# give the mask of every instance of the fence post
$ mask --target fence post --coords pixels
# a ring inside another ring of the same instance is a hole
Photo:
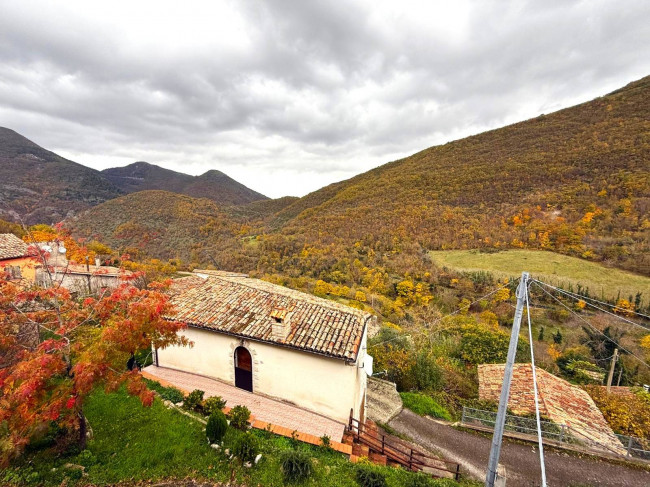
[[[564,440],[565,429],[565,425],[563,424],[562,423],[560,434],[559,441],[561,444]]]
[[[463,406],[462,413],[461,424],[465,424],[465,408],[466,410],[465,406]]]
[[[456,467],[455,480],[458,482],[460,479],[460,464],[457,464]]]
[[[628,440],[627,455],[628,457],[631,456],[632,447],[633,443],[633,438],[630,436]]]
[[[409,464],[409,470],[413,470],[412,464],[413,456],[413,451],[412,447],[410,451]]]

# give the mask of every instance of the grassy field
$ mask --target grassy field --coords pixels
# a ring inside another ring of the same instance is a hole
[[[295,447],[304,451],[313,459],[314,473],[303,485],[358,486],[355,478],[357,467],[342,454],[320,447],[299,443],[292,445],[292,440],[259,430],[252,430],[257,439],[262,459],[254,468],[242,468],[236,460],[229,459],[223,451],[215,451],[207,443],[203,425],[173,410],[166,408],[158,398],[150,408],[143,408],[138,399],[127,395],[124,391],[108,394],[97,390],[88,401],[85,411],[94,434],[85,451],[63,453],[45,445],[34,451],[28,452],[15,466],[0,473],[0,485],[104,485],[135,484],[161,481],[165,479],[193,479],[227,484],[233,468],[238,486],[284,486],[280,463],[281,452]],[[373,467],[385,476],[389,487],[410,485],[414,475],[399,468]],[[223,446],[230,449],[242,432],[229,427]],[[450,481],[430,482],[430,487],[438,486],[481,485],[469,480],[460,484]],[[86,467],[83,477],[78,465]]]
[[[650,299],[650,278],[633,274],[613,268],[609,268],[593,262],[550,252],[527,250],[511,250],[494,253],[481,253],[476,250],[454,250],[452,251],[431,251],[430,256],[437,265],[464,271],[490,271],[497,277],[519,277],[522,271],[529,271],[532,276],[554,285],[561,284],[564,288],[571,284],[575,287],[579,284],[588,288],[591,295],[613,299],[620,293],[625,298],[638,292],[642,293],[644,304]]]

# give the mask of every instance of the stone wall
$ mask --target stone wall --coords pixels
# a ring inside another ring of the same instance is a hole
[[[384,380],[376,378],[369,378],[367,382],[367,417],[376,422],[386,424],[402,410],[402,401],[394,383]]]

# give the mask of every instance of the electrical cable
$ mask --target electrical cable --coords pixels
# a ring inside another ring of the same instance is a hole
[[[556,301],[579,319],[588,325],[590,329],[591,329],[601,335],[607,340],[616,345],[627,353],[635,358],[640,362],[646,367],[650,370],[650,364],[649,364],[635,354],[625,348],[599,330],[595,327],[588,321],[579,315],[573,310],[567,306],[561,301],[556,297],[554,296],[541,286],[540,286],[536,280],[533,280],[538,287],[540,289],[549,296]]]
[[[510,283],[496,289],[485,295],[466,305],[461,307],[457,310],[439,318],[430,325],[431,326],[439,323],[443,320],[450,317],[455,315],[466,309],[468,309],[473,305],[494,294],[501,290],[509,287]],[[427,331],[423,331],[412,335],[400,335],[396,337],[377,343],[368,346],[367,349],[368,349],[393,341],[403,338],[408,337],[413,338],[422,335],[427,335]],[[512,283],[516,282],[521,278],[516,278]]]
[[[539,405],[539,397],[537,383],[536,370],[534,356],[534,352],[532,332],[532,323],[530,315],[530,309],[528,287],[527,285],[524,290],[527,314],[531,359],[531,366],[534,390],[534,396],[538,437],[538,441],[540,462],[542,485],[542,487],[546,487],[546,476],[542,435]]]
[[[573,293],[569,292],[536,279],[530,279],[533,281],[540,283],[574,299],[581,300],[587,305],[607,314],[611,315],[621,320],[638,327],[639,327],[649,331],[650,327],[632,321],[595,305],[586,300],[592,299]],[[622,311],[633,313],[642,317],[650,319],[650,317],[637,312],[595,300],[592,300]]]

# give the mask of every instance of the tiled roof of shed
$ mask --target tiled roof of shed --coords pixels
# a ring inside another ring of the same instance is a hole
[[[0,234],[0,260],[22,257],[28,254],[28,245],[19,238],[13,234],[10,233],[6,234]]]
[[[277,285],[239,275],[198,271],[205,276],[203,283],[193,283],[171,298],[176,312],[166,318],[192,326],[210,329],[219,332],[272,343],[349,361],[355,361],[358,353],[366,322],[372,316],[365,312]],[[277,309],[285,309],[290,330],[285,340],[272,338],[272,325],[275,321],[271,314]]]

